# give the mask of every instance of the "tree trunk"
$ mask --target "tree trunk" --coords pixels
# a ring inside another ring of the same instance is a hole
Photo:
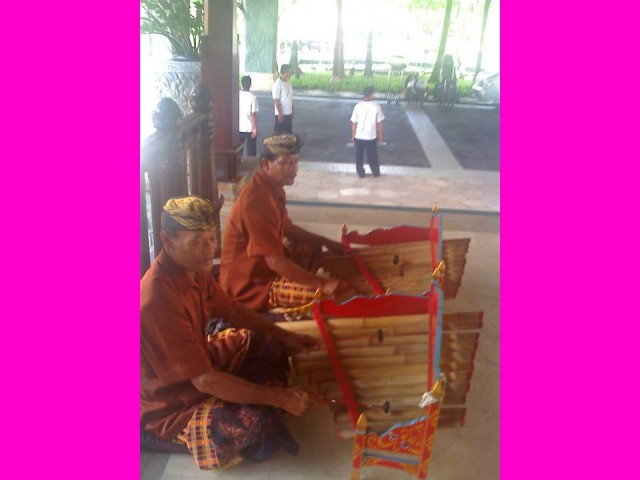
[[[343,47],[344,49],[343,40],[342,17],[342,0],[337,0],[337,22],[336,39],[334,51],[333,70],[333,79],[335,80],[344,77],[344,58]]]
[[[293,40],[291,50],[291,54],[289,64],[294,72],[295,78],[299,79],[302,73],[299,67],[298,56],[298,44],[297,40]]]
[[[372,60],[372,30],[369,30],[368,34],[367,45],[367,51],[365,64],[364,75],[366,77],[373,77]]]
[[[447,0],[444,20],[442,33],[436,61],[429,79],[429,82],[438,83],[440,80],[440,74],[442,63],[442,58],[445,52],[449,29],[453,0]]]
[[[482,56],[484,40],[486,29],[487,20],[491,2],[491,0],[485,0],[480,41],[475,69],[474,82],[481,70],[482,60]]]

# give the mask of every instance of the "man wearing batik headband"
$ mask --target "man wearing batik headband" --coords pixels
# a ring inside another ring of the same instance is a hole
[[[315,274],[319,263],[312,260],[319,257],[324,247],[333,252],[344,252],[343,246],[339,243],[307,231],[293,224],[287,214],[284,186],[293,184],[297,174],[300,149],[302,145],[300,137],[289,133],[265,138],[261,158],[261,168],[243,188],[231,211],[223,236],[223,241],[220,284],[232,297],[253,309],[278,311],[284,307],[297,307],[308,304],[320,296],[332,296],[350,288],[340,279],[324,279]],[[285,239],[299,245],[307,245],[307,258],[291,258],[283,244]]]
[[[141,280],[141,425],[144,432],[164,440],[186,445],[201,469],[232,466],[246,458],[262,460],[281,447],[294,454],[298,447],[281,420],[285,411],[299,416],[318,400],[317,394],[300,388],[287,388],[289,367],[287,355],[314,346],[317,342],[308,336],[289,333],[267,321],[263,317],[229,297],[215,282],[211,271],[216,242],[213,206],[206,200],[191,196],[168,200],[162,213],[161,239],[164,248]],[[206,332],[207,324],[211,318],[215,327]]]

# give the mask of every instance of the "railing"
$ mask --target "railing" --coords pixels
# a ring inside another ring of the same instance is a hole
[[[174,126],[162,131],[158,131],[147,138],[141,148],[140,193],[140,210],[141,230],[140,234],[141,276],[146,272],[152,260],[161,251],[160,232],[160,221],[163,204],[171,197],[189,195],[196,195],[209,200],[215,205],[218,198],[217,182],[213,151],[213,126],[210,115],[205,113],[195,113],[178,121]],[[218,242],[220,245],[220,230],[218,226],[217,232]],[[219,225],[219,217],[215,221]],[[149,226],[149,216],[152,222]],[[150,239],[153,247],[152,254]]]

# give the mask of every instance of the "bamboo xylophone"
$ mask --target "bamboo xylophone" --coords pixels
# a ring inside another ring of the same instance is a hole
[[[415,315],[393,315],[378,317],[340,318],[330,318],[326,322],[333,338],[346,375],[350,382],[358,402],[377,404],[389,401],[391,405],[389,414],[372,410],[367,412],[367,426],[376,430],[385,429],[398,422],[412,419],[423,414],[423,409],[418,408],[418,403],[427,386],[427,362],[429,354],[428,314]],[[439,425],[451,425],[463,423],[466,411],[466,396],[469,391],[480,330],[482,326],[482,312],[443,314],[440,354],[440,368],[446,379],[445,395],[440,414]],[[343,399],[326,350],[318,349],[307,354],[303,353],[293,356],[293,367],[297,378],[313,386],[326,398]],[[314,320],[277,323],[288,331],[307,334],[319,339],[320,335]],[[338,405],[333,416],[341,435],[348,436],[354,432],[347,411]],[[384,334],[384,341],[380,344],[375,337],[376,329],[381,329]]]
[[[353,247],[366,266],[386,290],[396,293],[411,294],[415,295],[428,291],[432,283],[431,274],[437,266],[433,264],[429,254],[431,247],[430,240]],[[442,258],[446,265],[442,288],[445,300],[455,298],[458,292],[466,263],[466,257],[470,242],[469,238],[442,240]],[[328,253],[323,256],[322,268],[332,276],[344,279],[350,282],[362,296],[373,294],[373,290],[351,257],[342,255]]]

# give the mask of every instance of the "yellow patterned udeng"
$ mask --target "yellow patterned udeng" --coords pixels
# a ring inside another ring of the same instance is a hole
[[[208,200],[195,196],[186,196],[188,197],[173,198],[169,199],[162,209],[174,220],[184,228],[190,230],[207,230],[215,227],[214,218],[214,209]]]

